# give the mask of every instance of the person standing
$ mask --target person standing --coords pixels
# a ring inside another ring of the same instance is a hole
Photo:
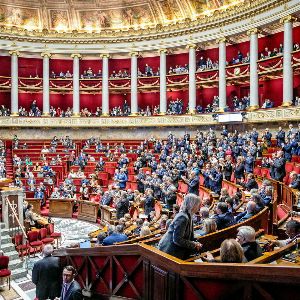
[[[74,267],[69,265],[64,268],[63,273],[63,286],[60,297],[60,300],[82,300],[83,296],[81,292],[81,288],[79,284],[74,278],[76,275],[76,271]]]
[[[57,258],[52,256],[54,250],[52,244],[48,244],[44,246],[43,253],[43,258],[35,263],[32,272],[32,281],[36,286],[36,297],[40,300],[50,299],[54,299],[55,297],[59,297],[61,290],[61,279],[60,281],[61,274],[61,270],[58,256]]]

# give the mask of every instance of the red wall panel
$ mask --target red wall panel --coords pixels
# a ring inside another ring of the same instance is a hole
[[[226,52],[226,59],[228,62],[232,61],[233,58],[237,58],[238,51],[239,51],[243,54],[244,58],[246,55],[250,50],[250,42],[248,41],[237,44],[232,45],[228,44],[227,43]]]
[[[138,66],[141,72],[144,73],[145,71],[145,65],[148,64],[151,68],[152,66],[153,72],[157,72],[157,71],[160,66],[160,57],[158,56],[154,56],[156,57],[146,57],[138,58]]]
[[[138,104],[139,108],[145,109],[148,105],[153,110],[155,105],[156,106],[159,105],[160,101],[160,94],[157,92],[154,92],[150,93],[139,93],[138,96]]]
[[[300,75],[296,75],[295,77],[294,75],[294,80],[293,84],[294,90],[294,99],[297,95],[299,98],[300,94]]]
[[[258,40],[258,50],[260,54],[265,48],[266,47],[268,47],[269,51],[273,51],[274,47],[278,49],[280,44],[282,43],[283,45],[283,32],[280,32],[269,36],[261,37]]]
[[[98,106],[101,107],[102,105],[102,95],[100,94],[94,94],[96,95],[90,94],[81,94],[80,97],[80,109],[88,108],[91,112],[95,113]]]
[[[125,71],[123,70],[126,70],[129,74],[131,71],[131,59],[129,58],[125,58],[127,59],[109,59],[109,74],[111,75],[113,71],[119,72],[119,70]]]
[[[201,56],[206,59],[209,58],[214,62],[219,60],[219,52],[218,48],[214,48],[205,50],[197,51],[196,54],[196,58],[197,62],[199,60]]]
[[[279,106],[282,104],[283,86],[283,80],[282,78],[280,79],[276,79],[263,82],[263,93],[264,94],[260,95],[260,106],[262,105],[265,99],[269,99],[274,102],[274,106]]]
[[[4,106],[10,109],[11,105],[11,95],[10,91],[8,92],[2,92],[1,90],[0,95],[0,105],[6,105]]]
[[[170,67],[176,67],[174,66],[179,65],[184,66],[184,65],[189,63],[189,57],[188,53],[184,53],[180,54],[175,54],[167,55],[166,63],[167,67],[167,73]]]
[[[94,74],[98,73],[98,72],[100,69],[102,73],[102,61],[99,57],[99,59],[92,60],[84,59],[80,60],[80,74],[84,74],[83,73],[86,69],[87,71],[90,66]]]
[[[30,77],[30,74],[32,77],[36,77],[38,75],[41,79],[43,75],[43,61],[42,59],[34,58],[29,58],[19,57],[18,62],[19,77]]]
[[[300,43],[300,26],[296,26],[298,27],[293,28],[293,42],[296,43]]]
[[[50,97],[50,106],[54,106],[56,108],[60,107],[62,110],[66,110],[68,106],[69,107],[73,108],[73,98],[72,94],[52,94],[51,92]]]
[[[37,105],[40,110],[44,109],[43,108],[43,102],[42,97],[43,99],[42,93],[19,93],[19,106],[26,107],[24,108],[28,111],[33,100],[37,100]]]
[[[213,98],[218,95],[218,88],[214,87],[213,88],[209,88],[199,89],[197,91],[197,105],[201,105],[204,108],[206,108],[207,104],[213,103],[212,102]]]
[[[50,59],[50,74],[53,70],[56,74],[59,74],[61,71],[65,73],[67,71],[73,73],[73,60],[71,59]]]
[[[0,76],[7,76],[9,77],[11,73],[11,61],[10,56],[0,56],[0,67],[1,65],[0,72]]]
[[[109,97],[109,108],[110,110],[115,107],[117,106],[121,106],[122,109],[124,102],[124,100],[127,100],[128,105],[130,106],[131,101],[130,100],[131,95],[129,93],[127,94],[110,94]]]

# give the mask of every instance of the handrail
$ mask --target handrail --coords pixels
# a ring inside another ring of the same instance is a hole
[[[27,235],[24,229],[24,226],[22,225],[21,224],[17,214],[16,214],[15,210],[12,206],[8,197],[5,198],[5,199],[7,202],[11,210],[14,215],[14,216],[16,219],[19,226],[20,227],[25,238],[27,239]]]

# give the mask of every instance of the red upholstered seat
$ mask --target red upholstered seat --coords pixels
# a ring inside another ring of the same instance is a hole
[[[42,246],[43,242],[42,244],[42,241],[33,241],[35,242],[31,242],[30,245],[30,246],[35,247]]]
[[[10,288],[10,278],[11,272],[8,268],[9,261],[9,257],[7,256],[0,256],[0,277],[3,278],[7,278],[7,282],[9,286],[9,290]]]
[[[45,228],[41,228],[40,231],[40,239],[44,245],[45,244],[53,243],[54,239],[50,237],[47,237],[47,229]]]
[[[55,224],[51,223],[48,226],[48,234],[52,239],[56,240],[56,247],[58,248],[59,241],[61,238],[61,233],[59,232],[54,232],[54,225]]]
[[[61,237],[61,233],[55,232],[51,234],[50,237],[55,238]]]
[[[0,270],[0,277],[6,277],[11,275],[11,271],[7,269],[2,269],[4,270]]]

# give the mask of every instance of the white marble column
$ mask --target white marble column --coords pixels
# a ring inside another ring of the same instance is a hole
[[[43,116],[49,116],[50,110],[50,97],[49,78],[49,62],[51,55],[50,53],[45,52],[40,55],[43,57]]]
[[[219,111],[223,111],[226,106],[226,38],[222,38],[218,40],[219,46]]]
[[[11,116],[18,116],[18,60],[19,52],[15,50],[9,52],[9,53],[11,56]]]
[[[292,104],[293,98],[293,73],[292,62],[293,40],[292,32],[293,24],[292,26],[293,19],[294,18],[290,15],[286,17],[281,19],[281,21],[284,25],[284,29],[283,60],[283,106],[289,106]]]
[[[167,91],[166,72],[167,74],[166,65],[166,56],[167,50],[165,49],[161,49],[159,50],[160,56],[160,114],[162,115],[166,114],[167,108]]]
[[[109,116],[109,72],[108,63],[109,55],[107,54],[103,54],[101,55],[102,61],[102,116]]]
[[[81,57],[81,55],[77,53],[71,55],[71,56],[73,59],[73,116],[75,117],[79,117],[80,115],[80,85],[79,78],[80,80],[79,67],[79,61]]]
[[[194,114],[196,110],[196,45],[194,44],[190,44],[189,46],[188,44],[189,52],[189,113]]]
[[[138,53],[136,52],[132,52],[130,53],[131,57],[131,115],[134,116],[138,114],[138,81],[137,83],[138,77],[137,79],[138,67],[137,61]]]
[[[250,36],[250,110],[251,110],[259,108],[259,84],[258,69],[257,65],[258,57],[258,31],[256,28],[249,30],[248,33]]]

